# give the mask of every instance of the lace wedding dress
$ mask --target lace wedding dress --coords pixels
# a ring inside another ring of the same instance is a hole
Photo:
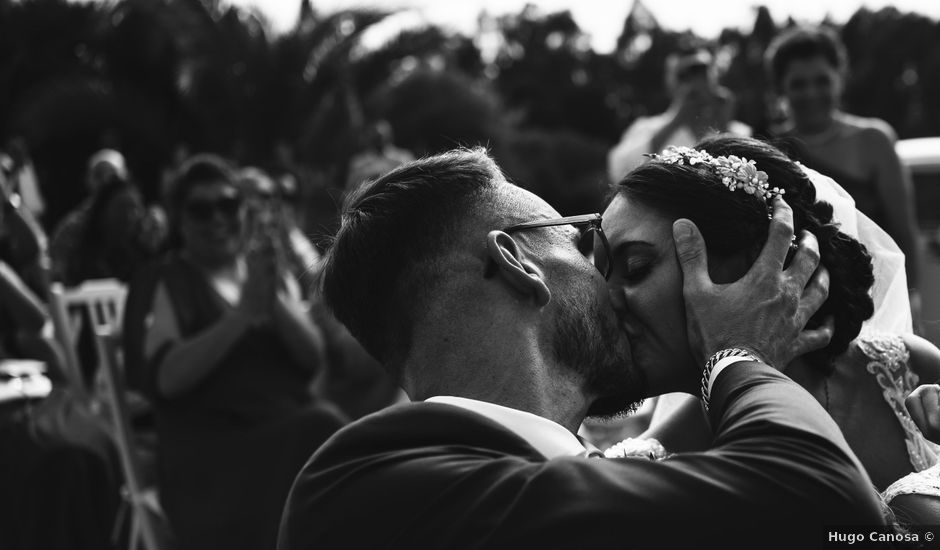
[[[866,370],[873,375],[882,389],[882,395],[891,408],[904,432],[907,451],[914,471],[891,484],[882,494],[885,502],[890,503],[896,496],[904,494],[924,494],[940,497],[940,447],[925,439],[909,415],[904,405],[904,400],[919,384],[919,377],[909,367],[909,353],[901,338],[897,335],[875,334],[863,334],[857,341],[858,346],[868,359]]]

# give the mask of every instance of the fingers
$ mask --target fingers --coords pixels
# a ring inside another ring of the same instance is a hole
[[[940,424],[940,396],[937,385],[926,385],[919,387],[924,388],[921,393],[920,397],[920,401],[923,408],[924,416],[926,421],[923,429],[934,434],[937,430],[937,424]]]
[[[914,423],[923,431],[928,424],[927,419],[922,402],[920,397],[925,386],[918,386],[905,400],[905,406]]]
[[[809,283],[805,285],[799,303],[797,314],[797,322],[800,326],[804,326],[809,320],[822,306],[828,297],[830,278],[828,270],[824,266],[820,266],[815,272]]]
[[[815,235],[806,231],[801,231],[800,237],[797,250],[790,265],[786,270],[798,285],[805,286],[806,282],[814,273],[819,265],[820,259],[819,245]]]
[[[905,405],[912,419],[926,437],[932,441],[936,442],[940,433],[940,387],[936,384],[926,384],[917,387],[905,400]]]
[[[818,350],[827,346],[831,340],[834,333],[834,317],[828,316],[821,326],[814,329],[804,329],[797,337],[792,346],[791,357],[798,357],[810,352]]]
[[[747,275],[762,277],[769,273],[778,273],[782,270],[793,235],[794,228],[792,208],[778,195],[773,201],[773,216],[768,229],[768,238],[758,258]]]
[[[920,397],[920,401],[924,406],[924,412],[927,412],[928,422],[931,416],[935,416],[940,410],[940,393],[938,393],[940,387],[935,384],[926,384]]]
[[[803,290],[795,318],[795,326],[804,326],[819,309],[827,299],[829,286],[829,271],[821,265]],[[803,329],[792,345],[793,351],[793,358],[823,348],[829,344],[834,333],[834,320],[833,316],[828,316],[822,324],[815,329]]]
[[[679,219],[674,222],[673,230],[676,252],[683,274],[684,287],[689,288],[700,288],[709,286],[711,282],[707,269],[707,254],[704,240],[694,223],[686,219]]]

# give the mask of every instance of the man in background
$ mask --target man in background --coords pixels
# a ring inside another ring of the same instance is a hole
[[[672,98],[669,108],[663,113],[648,117],[640,117],[627,129],[620,141],[608,154],[608,174],[612,182],[619,181],[625,174],[645,161],[644,154],[657,153],[669,145],[692,146],[708,134],[729,132],[749,136],[752,130],[745,124],[733,119],[735,100],[732,92],[717,83],[717,72],[712,54],[706,48],[697,48],[689,51],[670,55],[666,62],[666,87]]]

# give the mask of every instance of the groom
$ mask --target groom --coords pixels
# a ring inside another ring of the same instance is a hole
[[[817,279],[807,285],[819,259],[814,238],[807,236],[788,270],[781,270],[792,232],[792,211],[778,201],[768,243],[755,266],[762,284],[741,282],[719,288],[706,280],[704,246],[692,225],[677,222],[675,239],[685,274],[690,338],[698,344],[702,362],[723,349],[741,348],[709,372],[709,413],[717,434],[712,450],[655,461],[632,459],[591,459],[575,433],[586,414],[616,415],[647,395],[646,379],[656,380],[656,392],[685,387],[702,378],[702,371],[679,373],[671,380],[636,369],[608,297],[605,278],[609,253],[590,216],[558,221],[558,213],[538,197],[507,182],[488,155],[481,149],[455,151],[410,163],[380,178],[349,199],[341,228],[323,269],[325,298],[336,315],[401,384],[415,402],[371,415],[342,429],[318,451],[297,478],[282,519],[280,550],[323,548],[599,548],[603,543],[621,547],[772,547],[778,543],[805,547],[821,544],[824,525],[876,525],[883,521],[869,480],[831,419],[810,395],[768,365],[782,365],[797,352],[828,338],[825,333],[799,333],[824,298],[827,282]],[[594,264],[577,246],[593,236]]]

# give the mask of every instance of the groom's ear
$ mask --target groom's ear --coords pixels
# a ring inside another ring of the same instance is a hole
[[[532,262],[527,260],[523,252],[516,241],[508,234],[499,230],[493,230],[487,234],[487,253],[488,259],[492,266],[492,274],[507,284],[516,292],[532,299],[537,307],[543,307],[551,301],[551,292],[544,280],[543,274]]]

